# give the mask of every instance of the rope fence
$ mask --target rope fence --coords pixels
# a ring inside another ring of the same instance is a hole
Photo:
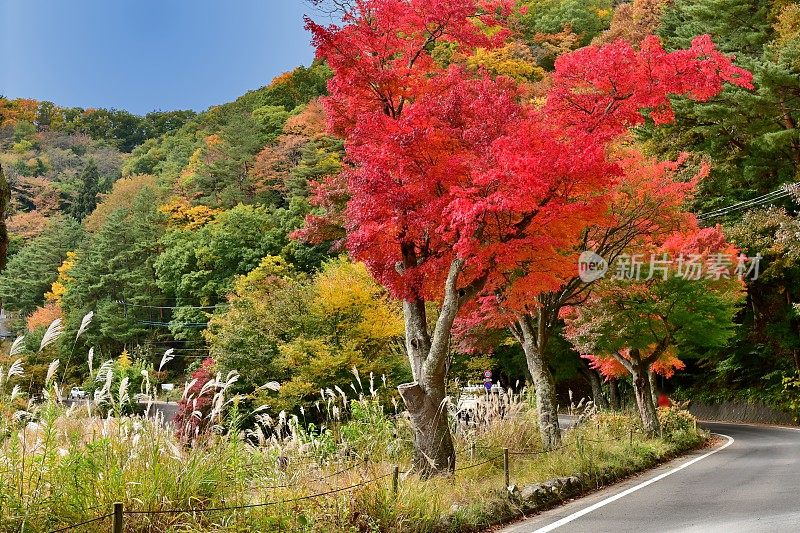
[[[70,525],[62,528],[51,531],[51,533],[59,533],[67,531],[71,529],[79,527],[93,523],[113,517],[114,513],[113,512],[97,517],[75,524]]]
[[[112,512],[81,522],[50,531],[49,533],[59,533],[111,518],[113,519],[112,533],[123,533],[124,516],[143,515],[172,515],[232,511],[273,506],[314,499],[360,488],[391,477],[392,481],[391,486],[392,494],[396,496],[399,489],[399,466],[395,465],[390,472],[346,486],[298,497],[232,506],[206,507],[190,507],[167,509],[125,509],[123,503],[118,502],[114,503]],[[454,469],[453,473],[466,471],[495,462],[502,458],[503,464],[505,488],[510,487],[510,456],[534,457],[554,453],[574,446],[580,451],[585,443],[602,443],[619,442],[628,437],[632,443],[633,432],[631,428],[630,434],[612,439],[590,439],[577,434],[575,441],[563,443],[556,447],[548,450],[514,450],[504,447],[501,453],[495,454],[484,460]],[[308,485],[335,478],[359,467],[368,465],[369,460],[363,460],[327,475],[304,482]],[[263,487],[262,490],[282,489],[300,487],[300,484],[283,484]],[[471,449],[493,450],[497,448],[473,445]],[[96,509],[102,506],[95,506],[88,510]],[[243,466],[252,466],[254,462]]]

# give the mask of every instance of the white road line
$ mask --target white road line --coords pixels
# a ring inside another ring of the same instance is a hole
[[[544,533],[549,532],[591,512],[628,495],[662,479],[722,450],[734,443],[734,439],[728,435],[717,434],[729,439],[724,445],[696,458],[688,461],[666,472],[612,496],[574,513],[548,525],[535,530],[534,533]]]

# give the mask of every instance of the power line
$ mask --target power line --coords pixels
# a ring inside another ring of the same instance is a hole
[[[717,216],[724,213],[738,210],[749,207],[754,204],[758,204],[787,196],[788,192],[782,188],[749,200],[742,201],[725,207],[720,208],[704,213],[698,216],[703,218]]]
[[[785,196],[789,193],[784,189],[779,189],[764,195],[748,200],[738,202],[734,204],[713,210],[700,216],[710,216],[716,213],[740,208],[755,203],[772,199],[772,198]]]
[[[117,302],[124,306],[143,308],[164,310],[185,309],[197,309],[201,310],[206,309],[215,309],[228,307],[228,304],[219,304],[211,306],[190,306],[186,305],[166,306],[158,306],[135,304],[128,302],[124,300],[120,300]]]
[[[764,205],[792,196],[798,189],[798,184],[787,184],[782,185],[781,187],[771,192],[755,198],[735,203],[735,204],[700,214],[696,217],[700,220],[714,218],[727,215],[731,213]]]
[[[728,215],[740,211],[771,204],[779,200],[785,199],[791,195],[787,193],[787,194],[778,195],[774,196],[733,208],[729,208],[715,212],[705,214],[699,219],[704,219],[715,218]]]
[[[139,321],[140,324],[151,326],[164,327],[177,327],[198,328],[202,329],[208,327],[209,323],[194,323],[190,322],[182,323],[178,323],[155,321]]]

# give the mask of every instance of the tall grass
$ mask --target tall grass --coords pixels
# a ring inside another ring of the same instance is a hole
[[[17,362],[1,374],[0,401],[3,407],[0,438],[0,531],[47,532],[108,513],[116,500],[138,514],[126,515],[126,531],[402,531],[419,532],[479,528],[516,512],[503,483],[502,447],[525,453],[512,456],[511,482],[520,485],[583,472],[595,478],[598,484],[615,472],[629,472],[702,440],[688,417],[669,414],[669,434],[662,440],[647,439],[639,432],[630,433],[635,416],[596,413],[592,407],[581,408],[582,424],[564,435],[565,448],[542,455],[537,426],[527,392],[501,394],[482,404],[468,423],[453,417],[459,469],[454,476],[421,481],[410,468],[412,452],[411,431],[403,412],[382,406],[373,376],[362,379],[356,372],[351,394],[337,388],[322,390],[314,410],[325,421],[317,426],[304,422],[305,411],[296,416],[262,407],[252,412],[241,412],[242,399],[229,393],[237,375],[216,375],[196,393],[210,397],[209,409],[190,414],[209,421],[187,441],[156,414],[128,415],[119,407],[133,394],[124,382],[113,388],[102,363],[96,372],[98,403],[107,402],[112,408],[66,407],[61,402],[54,364],[42,393],[43,403],[25,402],[18,388],[9,384],[25,370]],[[108,528],[108,521],[79,526],[71,531],[96,531]],[[156,398],[146,377],[139,395],[146,402]],[[393,464],[401,467],[398,494],[392,492]],[[196,399],[186,386],[184,399],[193,406]],[[326,496],[303,499],[324,492]]]

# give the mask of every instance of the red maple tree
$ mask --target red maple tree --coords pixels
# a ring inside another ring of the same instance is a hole
[[[502,292],[521,305],[543,292],[556,289],[572,276],[574,258],[569,254],[587,227],[604,221],[610,193],[622,174],[622,166],[609,155],[610,144],[644,119],[640,111],[646,108],[657,123],[671,119],[670,93],[706,100],[720,91],[724,80],[747,86],[750,76],[713,49],[709,38],[698,38],[690,50],[668,53],[652,38],[637,52],[625,43],[583,49],[559,58],[545,105],[540,108],[529,103],[513,80],[442,64],[433,55],[438,46],[455,46],[463,57],[477,49],[502,46],[510,35],[504,24],[514,4],[507,0],[358,0],[341,28],[307,22],[319,54],[334,70],[325,104],[330,131],[346,138],[348,188],[351,196],[346,209],[347,247],[354,258],[365,262],[374,276],[404,303],[407,349],[415,381],[399,387],[415,430],[416,466],[424,475],[454,468],[455,456],[445,414],[445,364],[453,322],[466,303]],[[426,302],[439,303],[434,331],[428,330]]]

